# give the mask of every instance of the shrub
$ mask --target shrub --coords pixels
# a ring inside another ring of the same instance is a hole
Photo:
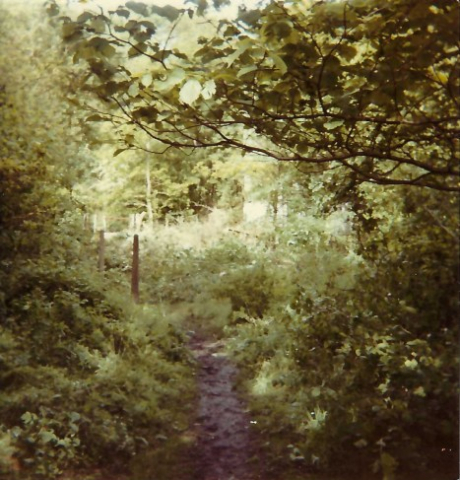
[[[18,460],[24,479],[28,474],[51,479],[67,468],[91,464],[105,466],[116,452],[116,459],[108,463],[127,470],[132,458],[154,441],[155,434],[174,435],[187,426],[186,413],[193,399],[192,361],[187,352],[182,334],[153,308],[135,306],[125,302],[117,281],[113,282],[80,266],[68,271],[48,257],[17,269],[4,290],[6,318],[1,327],[0,346],[1,376],[0,411],[14,456]]]

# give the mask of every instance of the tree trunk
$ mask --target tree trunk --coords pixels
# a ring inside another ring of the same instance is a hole
[[[147,216],[147,220],[149,227],[153,227],[153,219],[152,194],[152,189],[151,180],[150,173],[151,175],[150,168],[150,160],[148,157],[146,160],[146,200]]]
[[[133,247],[132,268],[131,291],[132,298],[136,304],[139,300],[139,237],[136,233],[133,238]]]
[[[105,261],[105,243],[104,230],[100,230],[99,233],[99,237],[98,258],[98,269],[100,272],[104,271]]]

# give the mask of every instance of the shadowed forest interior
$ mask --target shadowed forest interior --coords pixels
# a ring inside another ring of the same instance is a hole
[[[275,0],[269,1],[191,0],[180,2],[53,1],[0,2],[0,480],[454,480],[458,479],[459,155],[459,3],[421,0]]]

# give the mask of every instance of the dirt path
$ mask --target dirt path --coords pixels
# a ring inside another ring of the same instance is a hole
[[[207,340],[196,334],[188,343],[197,363],[197,380],[198,398],[195,424],[186,432],[189,439],[188,446],[172,444],[171,449],[165,449],[159,456],[148,450],[142,455],[137,456],[132,466],[130,474],[122,475],[116,472],[106,473],[91,469],[87,472],[81,470],[81,475],[75,472],[68,472],[61,480],[86,480],[93,477],[102,480],[233,480],[266,480],[272,476],[264,474],[265,466],[259,446],[260,440],[252,427],[251,418],[246,405],[235,390],[235,384],[238,373],[236,366],[228,359],[224,352],[223,341]]]
[[[190,344],[199,365],[198,376],[198,386],[200,394],[198,420],[196,425],[197,433],[197,463],[198,475],[201,480],[257,480],[262,479],[261,468],[262,464],[251,427],[251,419],[242,400],[238,396],[234,389],[235,379],[238,372],[235,366],[231,363],[223,352],[223,343],[195,339]]]

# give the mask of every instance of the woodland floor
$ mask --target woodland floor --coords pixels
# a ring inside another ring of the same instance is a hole
[[[256,429],[245,401],[235,388],[238,381],[238,369],[225,353],[225,344],[223,340],[195,334],[188,343],[197,365],[196,376],[198,396],[194,423],[184,435],[188,440],[188,447],[170,448],[168,454],[158,457],[149,453],[135,462],[131,474],[126,475],[95,470],[64,475],[60,480],[307,480],[369,480],[382,477],[369,474],[362,476],[320,476],[294,467],[280,468],[265,461],[267,455],[263,446],[266,441]],[[442,480],[449,477],[427,474],[426,478],[404,476],[404,480]]]
[[[196,472],[201,480],[257,480],[265,478],[262,473],[263,463],[255,433],[251,428],[251,418],[244,402],[237,394],[234,387],[238,369],[228,359],[223,351],[223,344],[219,342],[207,341],[199,339],[194,339],[191,344],[192,350],[198,362],[199,367],[197,379],[200,394],[196,426],[198,459]]]
[[[223,341],[196,335],[190,341],[189,346],[197,363],[197,371],[196,375],[198,394],[197,409],[195,422],[186,434],[189,440],[190,447],[186,449],[172,450],[170,455],[157,459],[147,458],[141,459],[134,468],[132,475],[127,476],[114,473],[91,471],[64,475],[61,480],[215,480],[272,480],[263,473],[265,466],[257,435],[252,426],[250,414],[244,401],[236,391],[235,386],[238,371],[236,366],[225,355]]]

